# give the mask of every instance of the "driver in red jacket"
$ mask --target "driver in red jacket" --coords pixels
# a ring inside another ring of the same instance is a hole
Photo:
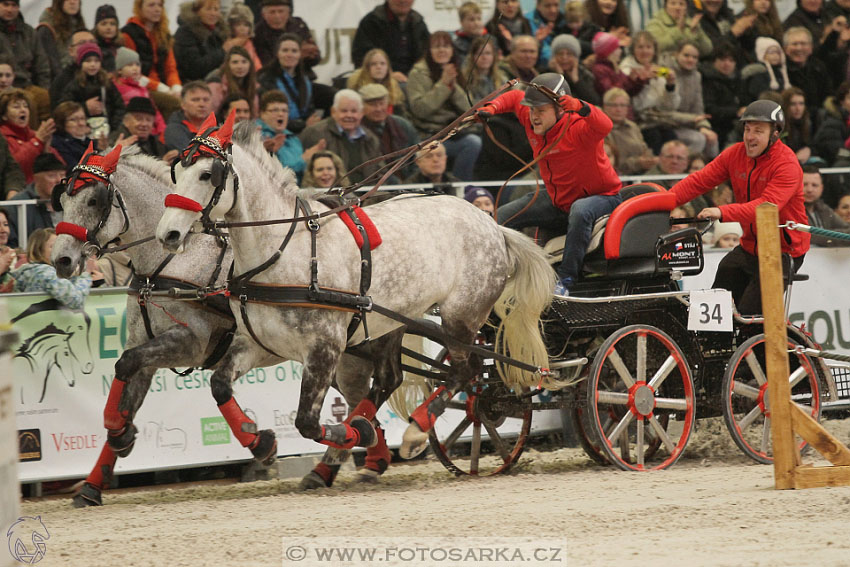
[[[698,218],[740,223],[743,229],[740,245],[728,253],[719,264],[713,287],[731,290],[738,311],[743,314],[761,314],[761,298],[757,250],[756,207],[766,201],[778,205],[781,225],[791,221],[803,224],[808,223],[804,204],[802,170],[794,151],[778,139],[785,123],[781,106],[769,100],[757,100],[748,106],[740,119],[744,124],[743,142],[730,146],[701,170],[690,175],[675,185],[671,190],[676,196],[677,205],[685,203],[727,180],[731,182],[736,203],[704,209],[697,214]],[[786,287],[790,273],[797,273],[810,246],[811,234],[784,228],[782,232],[783,269]]]
[[[483,119],[498,113],[514,112],[525,129],[535,158],[548,149],[548,153],[538,162],[547,191],[536,195],[532,192],[499,208],[496,214],[500,224],[516,229],[532,226],[567,231],[562,263],[556,269],[560,281],[554,290],[557,295],[565,295],[578,278],[595,220],[612,212],[621,201],[619,194],[622,185],[603,148],[603,140],[613,127],[611,120],[599,109],[571,96],[570,87],[562,75],[555,73],[544,73],[534,78],[531,84],[538,85],[554,94],[556,98],[532,86],[527,87],[526,92],[515,90],[503,94],[479,109],[477,115]]]

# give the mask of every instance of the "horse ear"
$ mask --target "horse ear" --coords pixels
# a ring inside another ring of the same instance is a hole
[[[83,163],[86,159],[87,158],[91,156],[94,152],[93,142],[91,140],[88,146],[88,147],[81,157],[80,163]]]
[[[217,124],[217,120],[213,112],[209,114],[209,115],[198,130],[199,135],[204,132],[210,128],[214,128]]]
[[[223,148],[228,146],[231,142],[232,133],[235,120],[235,109],[232,108],[227,118],[214,136],[219,140]]]
[[[114,172],[115,168],[120,156],[122,149],[122,145],[118,143],[113,149],[104,159],[102,168],[107,172],[110,173]]]

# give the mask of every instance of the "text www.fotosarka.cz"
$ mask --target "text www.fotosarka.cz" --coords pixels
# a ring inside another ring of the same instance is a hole
[[[483,567],[508,567],[522,564],[556,566],[567,566],[567,542],[564,538],[518,537],[429,537],[425,538],[407,537],[299,537],[282,537],[282,566],[314,567],[336,565],[341,562],[347,565],[371,565],[415,567],[470,565],[479,565]]]

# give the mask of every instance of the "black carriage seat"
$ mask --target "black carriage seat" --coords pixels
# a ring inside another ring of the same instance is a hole
[[[603,258],[602,253],[602,245],[606,227],[611,215],[606,215],[599,218],[594,225],[590,241],[586,251],[585,268],[586,273],[588,261],[595,262]],[[666,189],[659,185],[652,183],[644,183],[622,187],[620,195],[624,203],[635,196],[651,193],[666,192]],[[559,264],[562,257],[565,240],[565,233],[545,240],[544,251],[548,254],[550,264]],[[594,273],[598,270],[589,270]],[[618,208],[624,206],[621,204]]]

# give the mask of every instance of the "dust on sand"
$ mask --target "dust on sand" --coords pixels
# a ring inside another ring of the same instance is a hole
[[[684,458],[669,470],[646,473],[625,472],[594,464],[576,448],[542,452],[529,450],[510,474],[482,479],[454,478],[432,459],[393,466],[376,486],[356,484],[353,472],[342,473],[335,487],[304,494],[297,489],[298,480],[274,480],[246,484],[214,483],[190,487],[106,492],[104,508],[73,509],[67,499],[23,502],[22,514],[40,515],[51,534],[43,566],[282,566],[281,536],[317,537],[402,536],[413,538],[470,534],[475,536],[560,538],[567,551],[568,565],[628,565],[795,566],[845,566],[850,564],[850,539],[847,535],[847,519],[850,515],[850,487],[786,491],[773,490],[773,467],[754,464],[742,457],[721,426],[709,420],[700,420]],[[844,442],[850,441],[850,421],[827,421],[827,426]],[[805,460],[823,464],[816,454]]]

